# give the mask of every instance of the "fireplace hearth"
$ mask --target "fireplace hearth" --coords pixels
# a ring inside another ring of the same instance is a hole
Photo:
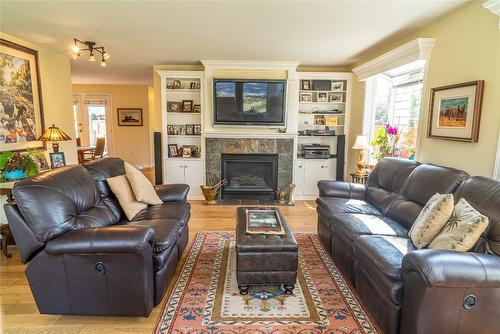
[[[276,196],[276,192],[278,185],[278,154],[260,154],[249,153],[247,154],[221,154],[221,176],[229,182],[222,188],[222,200],[248,199],[273,200]]]

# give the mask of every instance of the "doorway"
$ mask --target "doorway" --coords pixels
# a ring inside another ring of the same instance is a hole
[[[113,155],[113,144],[112,123],[113,125],[111,110],[111,99],[109,95],[74,94],[73,99],[73,112],[75,123],[76,136],[80,146],[91,147],[95,146],[97,138],[105,138],[105,152],[109,155]]]

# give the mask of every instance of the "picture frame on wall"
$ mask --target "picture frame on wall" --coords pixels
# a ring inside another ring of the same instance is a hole
[[[178,148],[177,144],[169,144],[168,147],[168,153],[169,157],[177,157],[178,155]]]
[[[433,138],[466,142],[478,142],[481,110],[484,80],[474,81],[432,88],[429,110],[428,137]]]
[[[53,169],[61,167],[66,166],[66,164],[64,152],[58,152],[56,153],[49,153],[51,164],[51,168]]]
[[[176,101],[168,101],[167,104],[167,111],[170,112],[181,112],[182,110],[182,102]]]
[[[0,54],[0,72],[2,87],[0,117],[0,151],[21,151],[30,148],[45,148],[44,142],[36,140],[44,133],[44,119],[40,76],[39,69],[38,51],[23,46],[0,38],[1,49]]]
[[[142,108],[117,108],[118,120],[118,125],[121,126],[143,126],[143,119]]]

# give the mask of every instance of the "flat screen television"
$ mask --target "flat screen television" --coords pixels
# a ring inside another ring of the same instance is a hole
[[[285,126],[285,110],[286,80],[262,80],[216,79],[214,82],[214,124],[225,125],[281,126]]]

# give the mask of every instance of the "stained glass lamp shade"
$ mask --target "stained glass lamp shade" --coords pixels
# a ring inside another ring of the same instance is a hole
[[[63,131],[57,127],[56,128],[54,124],[52,126],[48,128],[40,138],[37,139],[40,141],[52,141],[53,152],[55,153],[59,152],[59,141],[67,141],[72,139]]]

